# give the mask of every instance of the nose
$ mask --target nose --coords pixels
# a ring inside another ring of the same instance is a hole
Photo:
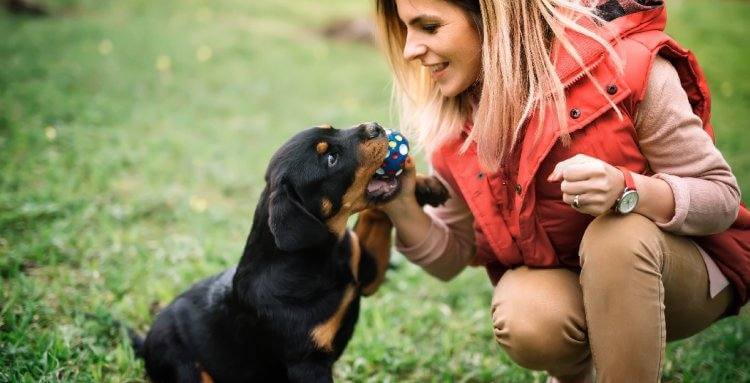
[[[415,59],[423,55],[428,51],[426,45],[412,37],[410,37],[411,35],[407,33],[407,37],[405,43],[403,51],[403,56],[405,60],[410,61]]]
[[[385,132],[383,128],[376,122],[367,122],[369,123],[364,123],[359,126],[364,129],[367,138],[372,139],[385,136]]]

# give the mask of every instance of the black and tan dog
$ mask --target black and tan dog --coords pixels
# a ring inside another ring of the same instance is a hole
[[[338,359],[352,335],[358,315],[360,296],[374,293],[382,282],[388,265],[391,243],[391,223],[383,213],[373,208],[398,193],[398,185],[371,185],[372,177],[387,153],[387,139],[380,125],[368,123],[344,131],[322,126],[302,131],[283,145],[272,158],[266,174],[266,186],[259,201],[244,252],[238,266],[197,283],[177,298],[158,315],[145,340],[134,338],[136,353],[145,359],[146,370],[153,381],[163,382],[332,382],[332,364]],[[417,197],[421,203],[439,204],[445,201],[448,191],[435,179],[418,176]],[[358,211],[359,217],[353,231],[347,229],[347,218]]]

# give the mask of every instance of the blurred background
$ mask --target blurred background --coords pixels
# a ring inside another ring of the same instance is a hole
[[[327,122],[343,128],[365,120],[395,126],[389,111],[390,80],[385,62],[369,38],[373,1],[227,0],[0,0],[0,133],[0,382],[137,382],[144,381],[143,364],[134,357],[121,323],[145,331],[158,310],[189,285],[238,262],[263,182],[263,171],[272,152],[295,131]],[[379,294],[364,301],[357,332],[336,368],[337,381],[368,382],[542,382],[545,375],[526,371],[513,365],[493,340],[489,308],[492,289],[482,269],[469,269],[448,284],[438,282],[396,254],[394,267]],[[719,145],[739,179],[746,197],[750,191],[750,45],[750,2],[743,1],[668,0],[670,33],[696,53],[706,72],[713,97],[713,119]],[[695,337],[669,345],[662,379],[671,382],[750,382],[750,310],[738,317],[728,318]]]

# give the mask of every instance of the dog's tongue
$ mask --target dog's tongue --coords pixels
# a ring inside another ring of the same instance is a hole
[[[397,182],[398,182],[396,178],[384,179],[378,178],[374,178],[368,183],[367,188],[367,193],[372,196],[378,196],[390,193],[397,187]]]

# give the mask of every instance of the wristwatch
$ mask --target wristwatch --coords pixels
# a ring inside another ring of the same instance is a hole
[[[613,207],[614,211],[620,214],[626,214],[632,212],[636,207],[639,200],[639,196],[630,171],[626,168],[621,166],[616,166],[623,174],[625,181],[625,187],[620,197],[616,201]]]

